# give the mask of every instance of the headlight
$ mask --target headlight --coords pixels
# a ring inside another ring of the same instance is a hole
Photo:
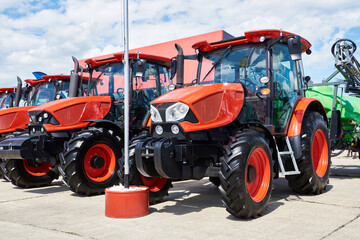
[[[151,110],[150,108],[151,120],[154,122],[162,122],[162,119],[159,112],[154,106],[150,105]]]
[[[185,117],[189,110],[189,106],[185,104],[181,103],[175,103],[166,109],[166,114],[165,112],[166,117],[166,121],[169,122],[174,121],[178,121],[184,118],[186,118]]]

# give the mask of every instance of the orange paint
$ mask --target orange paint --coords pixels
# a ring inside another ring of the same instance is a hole
[[[177,89],[168,93],[163,95],[151,102],[151,104],[171,102],[181,102],[187,104],[193,112],[196,117],[199,121],[198,123],[191,123],[186,121],[179,123],[186,132],[196,131],[220,127],[226,125],[234,121],[242,109],[244,98],[243,89],[240,83],[224,83],[222,84],[200,85]],[[214,105],[209,106],[208,103],[201,101],[210,97],[217,106],[216,110]],[[207,113],[201,109],[204,107],[215,109]]]
[[[111,101],[110,96],[91,96],[89,97],[78,97],[58,100],[46,103],[42,105],[33,108],[31,111],[45,111],[50,113],[56,118],[60,125],[44,124],[44,128],[48,131],[57,131],[73,129],[81,128],[86,127],[88,123],[83,121],[94,119],[103,119],[107,115],[110,110],[111,105]]]
[[[289,137],[293,137],[298,136],[301,132],[302,121],[305,113],[309,105],[313,102],[317,102],[322,106],[320,102],[317,99],[313,98],[302,98],[295,107],[295,109],[291,118],[290,123],[288,130],[287,136]]]
[[[280,30],[272,29],[264,29],[266,30],[261,30],[249,31],[245,32],[245,37],[236,38],[236,39],[229,41],[224,41],[220,42],[210,43],[207,41],[202,41],[194,44],[192,48],[197,48],[201,50],[203,52],[208,52],[217,49],[226,47],[232,45],[237,45],[249,43],[257,43],[261,42],[259,40],[261,36],[263,36],[267,39],[271,39],[279,37],[281,33]],[[304,52],[311,47],[311,46],[310,42],[306,40],[307,39],[301,37],[302,47],[302,52]],[[297,35],[286,31],[282,31],[282,35]]]

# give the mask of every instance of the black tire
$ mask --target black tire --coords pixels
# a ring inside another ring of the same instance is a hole
[[[255,218],[266,210],[270,199],[272,190],[273,166],[271,155],[271,151],[267,142],[256,130],[244,130],[237,133],[235,137],[231,138],[229,144],[225,146],[224,156],[220,158],[221,164],[221,170],[219,174],[220,182],[219,189],[222,197],[222,201],[225,206],[227,211],[236,217],[247,219],[251,217]]]
[[[6,176],[7,171],[5,167],[6,163],[6,160],[0,159],[0,179],[7,180],[5,181],[10,181],[10,180],[7,176],[7,174]]]
[[[336,157],[343,153],[345,150],[346,149],[336,149],[335,151],[335,149],[331,151],[331,157]]]
[[[305,113],[302,123],[301,136],[302,156],[296,159],[300,174],[296,175],[287,175],[286,178],[288,181],[290,187],[295,191],[299,193],[310,194],[320,194],[325,190],[329,180],[331,160],[330,157],[331,155],[330,150],[329,137],[327,125],[322,115],[317,112],[310,111]],[[321,159],[321,163],[317,164],[317,170],[315,169],[314,162],[320,161]],[[317,154],[321,149],[321,155]],[[315,154],[313,160],[313,150]]]
[[[219,177],[209,177],[209,181],[214,184],[214,185],[218,187],[219,185],[220,187],[220,181]]]
[[[24,188],[29,188],[47,186],[51,184],[54,179],[58,179],[59,175],[56,167],[54,167],[49,163],[38,164],[33,161],[35,160],[7,159],[3,161],[5,161],[6,175],[14,185]]]
[[[123,142],[122,137],[115,134],[115,132],[102,128],[90,128],[79,133],[65,145],[65,151],[60,156],[60,162],[59,171],[63,177],[63,182],[74,192],[81,195],[94,195],[103,194],[106,188],[110,187],[119,183],[119,179],[116,173],[119,167],[117,159],[122,157]]]
[[[141,175],[137,169],[135,163],[135,150],[136,144],[147,137],[146,132],[133,138],[129,145],[129,185],[146,186],[149,188],[149,201],[150,205],[162,202],[163,198],[169,195],[168,193],[170,188],[173,187],[171,180],[163,178],[147,178]],[[124,162],[123,164],[124,159],[121,159],[120,166],[118,173],[121,179],[121,183],[124,184]]]

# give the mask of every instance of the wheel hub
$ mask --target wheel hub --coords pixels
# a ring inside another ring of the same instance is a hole
[[[103,157],[97,156],[93,156],[91,159],[90,164],[92,168],[96,168],[99,169],[103,167],[104,167],[105,163],[105,161]]]
[[[256,169],[253,165],[249,165],[248,168],[247,177],[248,179],[246,180],[250,183],[253,183],[255,181],[256,177]]]

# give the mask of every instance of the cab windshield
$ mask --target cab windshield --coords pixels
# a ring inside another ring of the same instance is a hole
[[[231,48],[215,50],[208,53],[203,53],[201,65],[200,79],[199,84],[228,83],[240,83],[247,87],[247,89],[254,93],[263,85],[259,80],[261,77],[266,76],[266,51],[265,47],[253,46],[245,45],[247,46],[236,46]]]
[[[3,108],[8,108],[12,106],[13,96],[12,98],[11,94],[5,94],[1,96],[0,99],[0,106],[1,110]]]
[[[131,97],[132,101],[142,101],[148,103],[162,94],[168,91],[169,79],[169,72],[166,67],[156,64],[147,62],[145,70],[142,77],[136,77],[135,72],[132,65],[130,71],[132,73],[131,82]],[[123,100],[124,82],[124,65],[120,62],[107,64],[94,69],[93,78],[97,79],[96,84],[96,90],[99,95],[111,96],[117,99]]]
[[[168,91],[169,79],[169,71],[166,67],[153,63],[147,62],[145,69],[141,76],[136,76],[134,64],[130,64],[130,71],[131,75],[130,84],[130,90],[129,99],[131,108],[130,109],[130,127],[133,129],[141,129],[146,126],[146,122],[150,113],[150,102],[162,94]],[[93,78],[97,79],[96,84],[97,95],[110,96],[114,102],[115,112],[112,117],[114,121],[124,121],[124,114],[122,105],[124,97],[124,66],[122,62],[115,62],[117,63],[106,64],[95,69],[93,73]]]
[[[33,88],[32,97],[29,105],[32,106],[38,106],[44,103],[51,101],[55,99],[56,88],[52,82],[43,82],[45,83],[40,83],[38,87],[37,88]]]

